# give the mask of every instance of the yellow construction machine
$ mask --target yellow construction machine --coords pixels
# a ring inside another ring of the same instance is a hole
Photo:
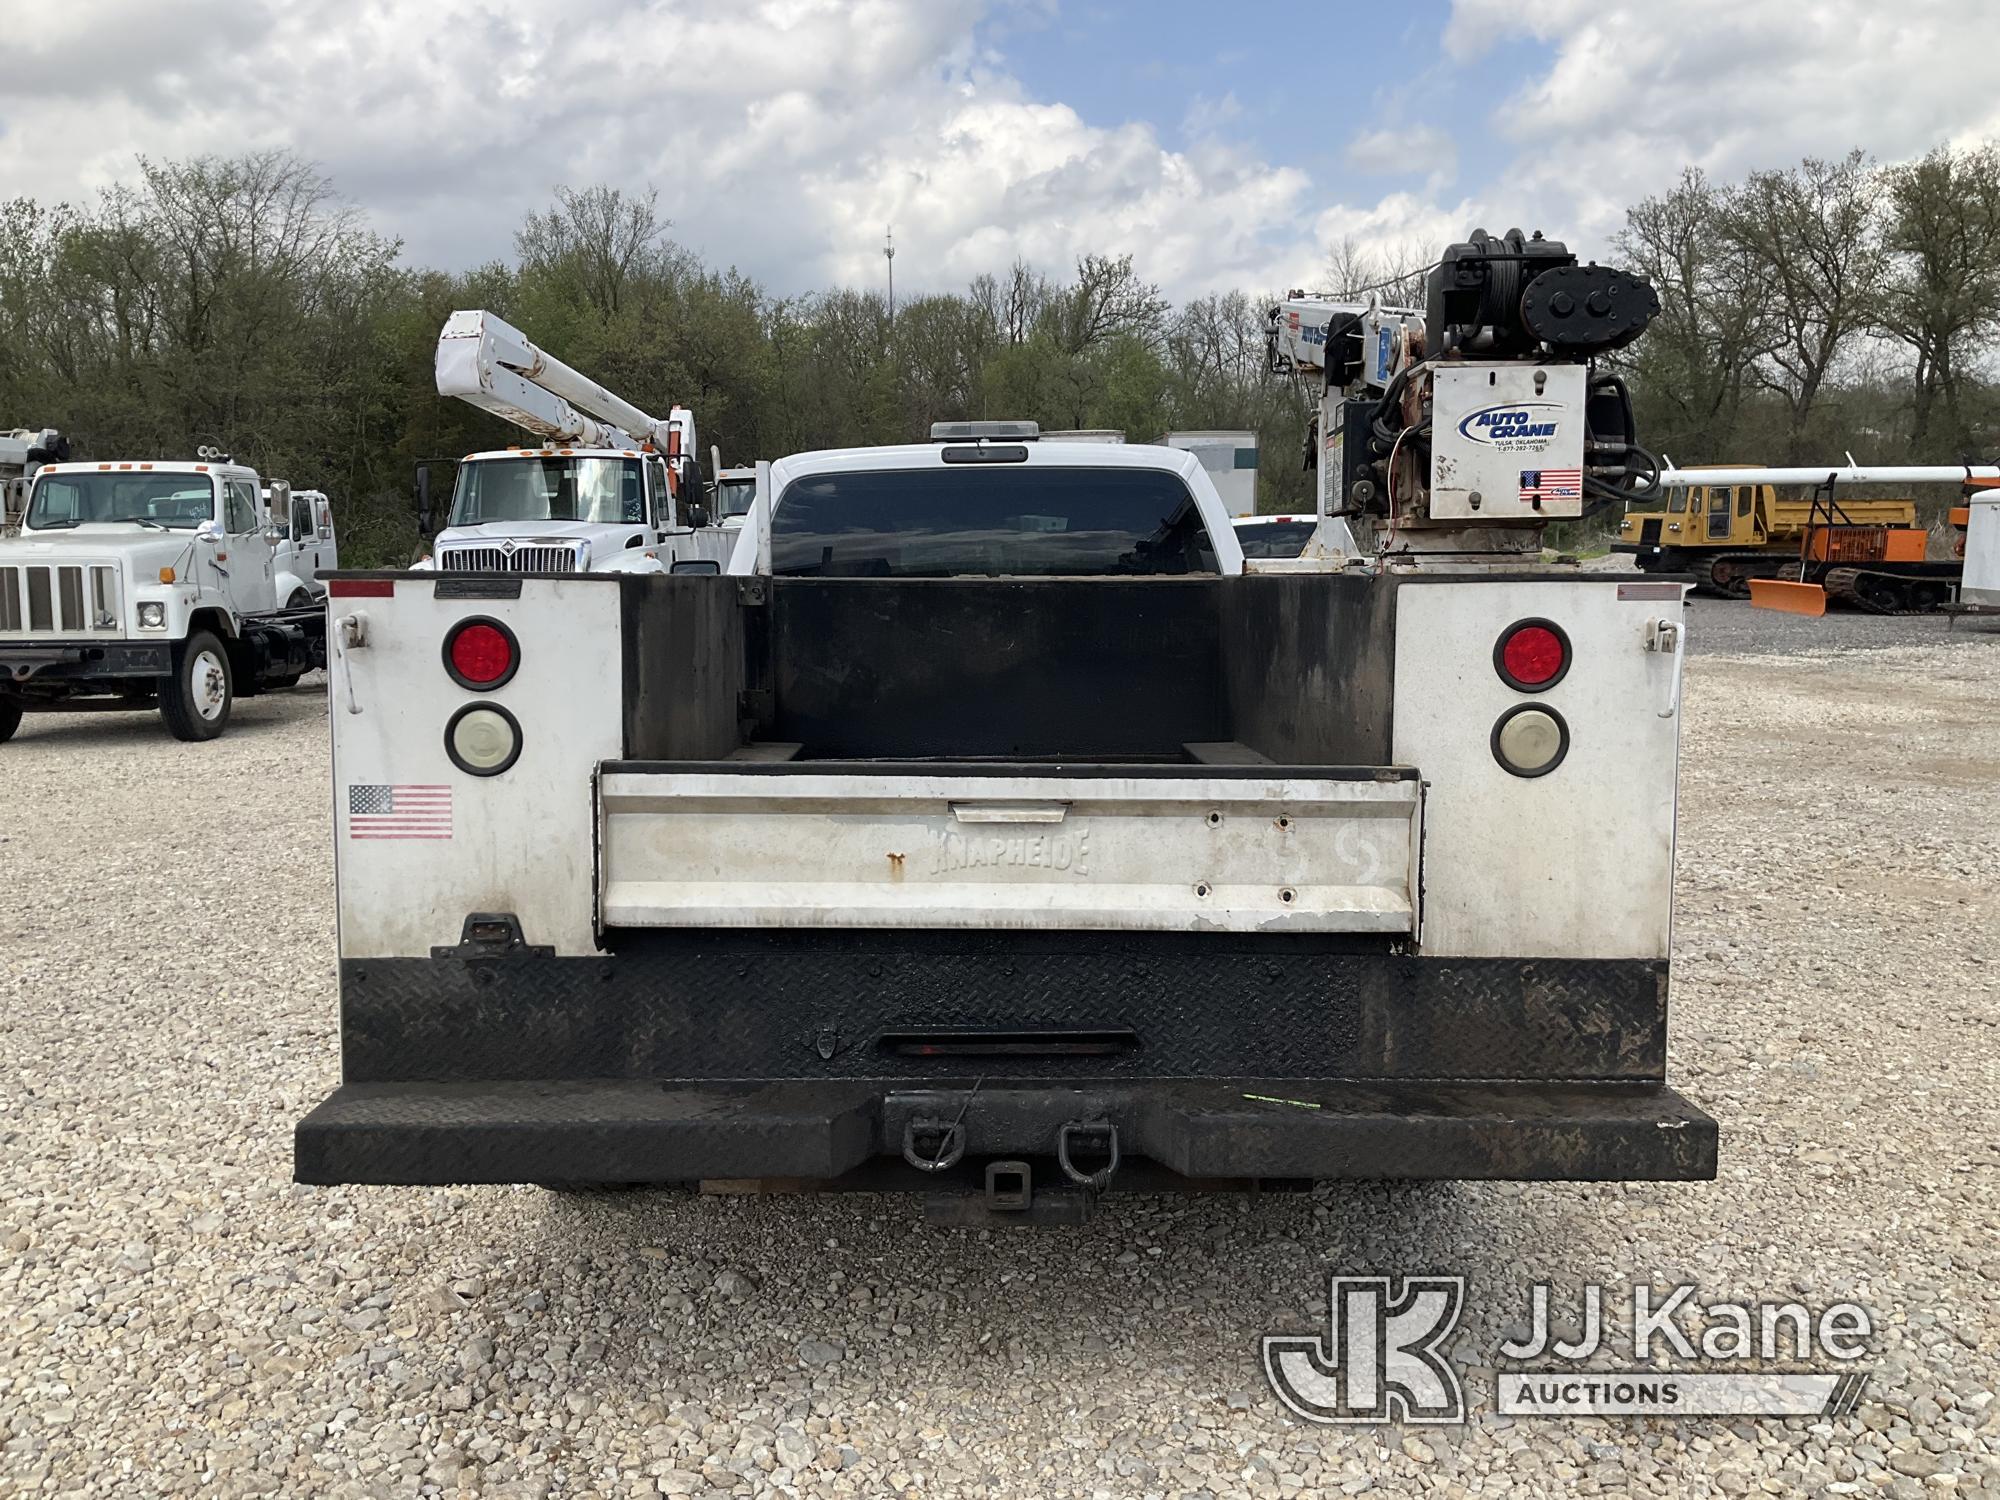
[[[1662,486],[1647,507],[1628,506],[1612,551],[1634,554],[1640,570],[1693,575],[1697,591],[1737,599],[1749,597],[1751,579],[1797,577],[1802,554],[1813,563],[1840,565],[1861,562],[1922,563],[1925,539],[1914,499],[1840,499],[1837,519],[1829,514],[1824,497],[1786,498],[1770,483],[1692,483],[1679,489]],[[1678,471],[1692,480],[1705,471],[1696,467]]]
[[[1831,601],[1885,615],[1930,612],[1949,606],[1963,579],[1967,507],[1951,508],[1947,520],[1958,536],[1951,559],[1928,558],[1929,534],[1917,521],[1916,501],[1908,499],[1855,499],[1838,493],[1840,485],[1959,485],[1963,497],[2000,485],[2000,466],[1859,466],[1850,459],[1844,468],[1767,468],[1746,465],[1661,470],[1655,507],[1629,509],[1614,550],[1631,552],[1642,570],[1693,574],[1697,589],[1789,612],[1820,615]],[[1780,488],[1804,487],[1805,499],[1780,498]]]

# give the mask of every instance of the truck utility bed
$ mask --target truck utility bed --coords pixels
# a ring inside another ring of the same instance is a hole
[[[344,1084],[298,1126],[297,1173],[306,1182],[802,1180],[818,1186],[992,1188],[991,1170],[1028,1190],[1390,1176],[1627,1178],[1712,1176],[1715,1124],[1664,1085],[1677,656],[1655,651],[1660,615],[1678,619],[1679,586],[1572,576],[1469,581],[1294,575],[1139,579],[462,578],[343,574],[331,610],[369,616],[335,683]],[[1557,621],[1578,646],[1561,682],[1530,694],[1495,677],[1496,641],[1520,620]],[[467,619],[505,627],[519,661],[490,693],[454,687],[438,663]],[[520,744],[500,775],[466,774],[443,749],[455,717],[487,704],[507,710]],[[1561,763],[1527,779],[1496,764],[1499,725],[1527,703],[1564,716]],[[445,793],[447,835],[410,841],[355,836],[386,789]]]

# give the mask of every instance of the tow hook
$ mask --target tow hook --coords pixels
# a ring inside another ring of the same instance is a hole
[[[944,1171],[957,1164],[964,1156],[966,1141],[962,1120],[949,1121],[935,1118],[912,1118],[905,1125],[902,1142],[902,1154],[905,1161],[918,1170],[932,1173]]]
[[[1056,1148],[1058,1163],[1065,1175],[1078,1185],[1093,1192],[1100,1191],[1110,1183],[1120,1164],[1119,1140],[1116,1126],[1107,1120],[1073,1121],[1064,1124],[1058,1132]],[[1077,1165],[1076,1157],[1080,1152],[1086,1161],[1098,1160],[1102,1163],[1089,1171]]]

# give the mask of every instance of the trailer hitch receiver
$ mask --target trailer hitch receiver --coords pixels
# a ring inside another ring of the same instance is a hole
[[[1069,1121],[1058,1131],[1056,1151],[1059,1166],[1070,1180],[1091,1191],[1100,1191],[1110,1183],[1120,1164],[1119,1138],[1115,1124],[1103,1119],[1092,1121]]]

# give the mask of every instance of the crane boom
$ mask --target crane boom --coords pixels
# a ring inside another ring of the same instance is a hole
[[[631,448],[649,446],[665,454],[693,453],[692,415],[684,408],[674,407],[666,419],[656,418],[545,352],[504,320],[484,310],[453,311],[442,329],[436,349],[435,373],[438,393],[459,398],[543,438],[592,447]]]
[[[1296,292],[1272,308],[1267,321],[1267,355],[1272,372],[1282,374],[1325,370],[1328,333],[1335,316],[1346,315],[1363,355],[1361,374],[1369,385],[1378,389],[1386,385],[1395,366],[1407,352],[1402,331],[1422,328],[1423,314],[1420,310],[1390,306],[1378,302],[1331,299]]]

